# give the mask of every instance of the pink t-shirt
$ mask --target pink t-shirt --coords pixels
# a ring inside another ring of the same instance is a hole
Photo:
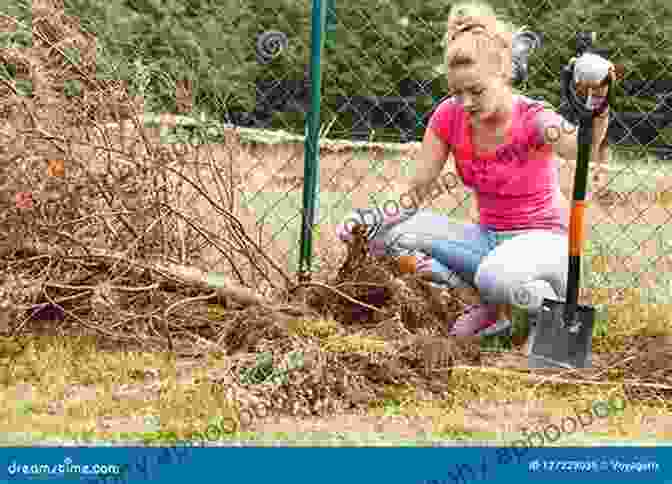
[[[456,98],[449,98],[439,105],[427,124],[438,136],[452,147],[458,173],[464,184],[474,191],[478,206],[481,225],[497,231],[540,229],[567,232],[569,224],[569,208],[559,184],[558,161],[554,158],[552,147],[544,142],[544,130],[549,126],[562,127],[563,117],[536,101],[521,95],[515,95],[512,121],[511,126],[504,135],[503,143],[493,152],[474,153],[468,115]]]

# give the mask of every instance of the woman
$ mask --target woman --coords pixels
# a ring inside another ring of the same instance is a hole
[[[542,103],[514,92],[512,86],[511,27],[499,20],[491,6],[481,2],[457,4],[452,8],[447,25],[445,64],[451,97],[440,103],[429,120],[422,142],[421,155],[416,173],[406,193],[412,195],[418,205],[426,201],[448,158],[453,155],[460,180],[473,191],[478,205],[479,224],[458,224],[445,217],[434,215],[434,224],[441,219],[442,241],[431,237],[422,251],[427,255],[432,272],[455,271],[478,289],[482,304],[470,307],[456,322],[452,330],[455,336],[483,335],[499,326],[510,326],[506,308],[516,303],[516,296],[537,290],[536,296],[562,300],[566,294],[569,212],[568,202],[560,191],[557,158],[577,159],[577,129]],[[608,111],[593,121],[593,142],[591,159],[600,164],[607,162],[606,132],[608,125]],[[384,233],[382,237],[388,243],[402,232],[403,217],[392,217],[386,224],[402,223]],[[603,102],[607,93],[607,87],[592,89],[593,102]]]

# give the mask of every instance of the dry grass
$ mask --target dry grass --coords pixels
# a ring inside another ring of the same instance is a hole
[[[22,353],[14,359],[11,372],[2,384],[2,399],[13,404],[4,406],[0,416],[0,433],[7,435],[29,431],[37,437],[44,435],[76,436],[103,439],[143,438],[165,442],[171,436],[183,439],[202,431],[217,417],[239,418],[233,403],[222,397],[219,379],[226,364],[226,358],[211,357],[195,364],[189,372],[187,362],[179,361],[168,355],[120,350],[102,351],[89,339],[68,338],[60,341],[51,338],[31,338]],[[515,372],[496,374],[483,373],[477,368],[463,370],[456,368],[451,379],[452,393],[441,401],[424,400],[413,385],[385,385],[378,399],[369,400],[369,414],[384,420],[385,409],[394,406],[396,415],[408,418],[423,418],[432,430],[444,438],[452,437],[474,438],[485,432],[515,433],[523,426],[533,427],[549,421],[556,423],[574,408],[584,408],[592,402],[625,394],[617,375],[611,388],[590,385],[535,383],[516,377]],[[629,399],[624,413],[612,416],[587,430],[622,439],[639,439],[646,430],[658,439],[672,439],[672,429],[669,420],[670,400]],[[264,430],[260,422],[244,422],[239,431]],[[142,419],[152,416],[161,421],[161,435]],[[359,352],[363,348],[356,344],[347,351]],[[502,415],[502,408],[507,406],[509,414]],[[295,429],[302,428],[298,419]],[[330,416],[321,419],[328,424]]]

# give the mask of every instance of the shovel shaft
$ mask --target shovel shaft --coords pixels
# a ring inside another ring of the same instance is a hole
[[[593,119],[602,112],[596,112],[591,108],[586,107],[571,88],[574,77],[574,69],[569,65],[564,67],[561,73],[561,87],[563,96],[569,103],[570,107],[578,117],[578,141],[577,166],[574,181],[573,197],[570,218],[569,262],[568,269],[567,294],[565,306],[565,322],[574,322],[578,305],[578,297],[581,266],[580,261],[584,240],[584,218],[589,166],[592,148],[593,128]],[[608,80],[608,101],[607,105],[612,104],[611,80]]]
[[[584,202],[586,198],[588,174],[593,134],[592,124],[593,118],[592,114],[588,114],[582,113],[583,115],[579,117],[578,136],[578,141],[577,166],[575,174],[573,197],[574,202]]]
[[[580,256],[570,256],[569,260],[568,275],[567,297],[566,299],[564,319],[565,321],[569,322],[573,321],[578,305],[578,299],[580,272]]]
[[[589,164],[593,137],[592,128],[593,113],[582,113],[579,117],[578,138],[578,157],[574,183],[573,198],[570,219],[569,261],[567,295],[565,311],[565,321],[573,321],[577,308],[581,266],[580,261],[585,238],[584,233],[585,224],[584,220]]]

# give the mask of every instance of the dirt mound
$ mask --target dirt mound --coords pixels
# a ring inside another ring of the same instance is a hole
[[[414,275],[402,275],[393,257],[375,258],[368,253],[363,232],[356,230],[347,258],[335,278],[327,284],[313,283],[303,295],[315,313],[293,316],[251,308],[233,317],[224,317],[228,324],[220,336],[235,361],[232,371],[243,385],[235,391],[238,402],[263,402],[266,408],[294,415],[324,415],[330,412],[366,405],[377,399],[384,399],[392,389],[412,385],[423,399],[440,398],[450,391],[449,378],[454,364],[477,365],[480,360],[480,346],[477,340],[448,338],[447,334],[456,317],[463,311],[465,303],[449,291],[438,289]]]
[[[389,397],[390,391],[411,385],[423,400],[444,396],[450,389],[449,380],[451,367],[456,363],[479,364],[480,348],[477,342],[419,335],[410,332],[399,319],[386,320],[373,327],[365,328],[355,324],[345,325],[333,320],[281,317],[276,314],[260,314],[254,310],[247,310],[245,315],[237,318],[223,332],[223,339],[231,348],[231,388],[235,393],[235,400],[244,406],[260,401],[271,411],[293,415],[322,415],[355,407],[366,406],[373,401]]]

